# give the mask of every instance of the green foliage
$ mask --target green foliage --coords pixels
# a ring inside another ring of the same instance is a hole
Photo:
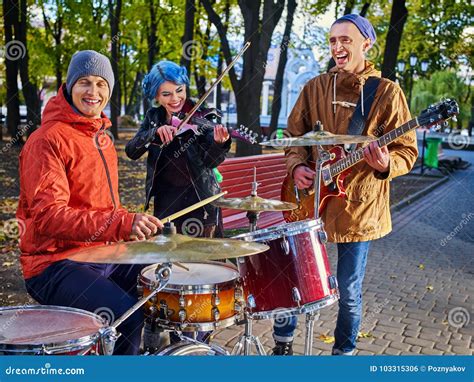
[[[420,61],[424,59],[429,61],[428,74],[449,68],[459,68],[460,64],[467,64],[473,66],[474,49],[472,32],[468,33],[468,27],[472,24],[471,18],[474,8],[469,2],[450,0],[431,1],[415,0],[407,0],[408,17],[404,27],[398,58],[408,62],[410,53],[415,53]],[[372,22],[377,33],[377,54],[373,54],[372,60],[380,67],[382,63],[385,46],[385,40],[388,29],[392,7],[392,1],[380,0],[372,3],[369,9],[368,18]]]
[[[444,98],[451,98],[456,100],[460,107],[460,113],[458,117],[459,123],[462,127],[467,127],[470,115],[471,100],[473,89],[468,86],[453,70],[434,72],[430,79],[422,79],[415,82],[413,89],[412,106],[411,111],[416,115],[418,114],[429,105],[437,102]]]

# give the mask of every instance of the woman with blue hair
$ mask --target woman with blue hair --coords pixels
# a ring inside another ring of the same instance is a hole
[[[158,104],[149,109],[142,124],[135,137],[126,144],[126,152],[129,158],[136,160],[148,151],[147,166],[146,193],[145,211],[149,206],[150,200],[154,197],[154,216],[165,217],[220,192],[213,169],[223,162],[231,144],[230,136],[226,128],[219,124],[213,129],[202,129],[198,135],[188,132],[177,134],[177,128],[173,126],[172,119],[176,114],[189,112],[194,105],[187,95],[189,80],[186,69],[170,61],[163,60],[155,64],[145,78],[143,84],[144,96]],[[218,232],[217,227],[221,227],[220,209],[209,204],[174,221],[178,232],[195,236],[214,237]]]

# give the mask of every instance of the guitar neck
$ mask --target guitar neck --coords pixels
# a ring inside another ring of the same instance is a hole
[[[331,177],[334,177],[363,160],[364,157],[363,148],[360,148],[352,153],[334,163],[330,165],[330,171]],[[415,118],[402,125],[395,129],[387,133],[381,137],[377,139],[377,141],[380,147],[388,145],[399,137],[414,129],[419,126],[418,118]]]

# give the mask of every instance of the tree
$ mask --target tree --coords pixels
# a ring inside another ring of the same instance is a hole
[[[260,99],[267,56],[273,32],[281,16],[284,6],[284,0],[273,1],[269,0],[257,0],[239,0],[238,4],[244,21],[244,40],[252,43],[243,56],[243,68],[241,77],[239,80],[234,67],[228,72],[236,98],[237,108],[237,124],[246,126],[259,135],[261,134],[260,119]],[[218,31],[227,65],[232,61],[232,53],[223,23],[221,18],[215,11],[209,0],[201,0],[210,20]],[[251,145],[238,141],[236,155],[240,156],[261,154],[261,146]]]
[[[195,4],[195,0],[185,0],[185,9],[184,16],[185,14],[184,32],[181,41],[183,48],[180,64],[186,68],[188,73],[190,73],[191,65],[191,61],[192,55],[189,54],[188,46],[193,44],[194,32],[194,22],[196,10]]]
[[[5,34],[5,56],[7,100],[7,128],[12,138],[18,138],[14,141],[16,145],[20,145],[19,132],[20,118],[19,107],[20,103],[17,79],[18,73],[18,65],[17,61],[20,54],[21,57],[24,48],[15,41],[14,37],[18,30],[19,10],[19,5],[17,0],[3,0],[3,11]]]
[[[408,11],[405,4],[406,0],[394,0],[393,3],[389,27],[386,39],[385,49],[382,70],[382,76],[394,81],[396,80],[396,74],[395,69],[404,26],[408,16]]]
[[[274,85],[274,90],[272,104],[272,111],[269,131],[269,135],[276,130],[278,126],[278,121],[281,108],[281,98],[284,74],[288,56],[288,49],[295,11],[297,6],[296,0],[288,0],[287,9],[287,15],[284,32],[280,46],[280,55]]]
[[[416,82],[413,88],[413,94],[411,108],[414,114],[418,114],[429,105],[437,102],[444,98],[449,98],[454,99],[458,102],[460,109],[460,113],[458,117],[457,128],[468,127],[471,111],[471,105],[473,96],[471,91],[472,85],[467,85],[464,80],[457,75],[453,70],[437,71],[428,79],[421,79]]]
[[[111,64],[115,79],[115,83],[110,101],[110,118],[112,123],[111,132],[117,139],[118,136],[118,118],[121,112],[121,93],[119,69],[120,51],[119,53],[120,25],[122,6],[122,0],[108,0],[110,28],[112,40],[111,45]]]
[[[25,56],[19,60],[19,69],[22,85],[22,90],[27,108],[27,122],[28,134],[34,131],[41,122],[41,112],[38,94],[38,88],[36,84],[31,81],[29,70],[29,54],[27,36],[28,25],[27,0],[20,0],[20,10],[19,15],[20,17],[18,25],[18,40],[25,48]]]

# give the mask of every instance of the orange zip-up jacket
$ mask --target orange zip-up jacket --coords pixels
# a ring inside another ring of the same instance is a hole
[[[65,259],[80,247],[99,245],[113,241],[128,240],[131,232],[134,214],[127,211],[120,206],[118,190],[118,160],[113,141],[105,130],[111,126],[110,120],[104,115],[98,119],[87,118],[77,113],[65,99],[63,86],[56,96],[51,99],[44,110],[41,127],[30,136],[20,154],[20,195],[17,213],[20,235],[21,262],[25,280],[39,274],[52,263]]]

